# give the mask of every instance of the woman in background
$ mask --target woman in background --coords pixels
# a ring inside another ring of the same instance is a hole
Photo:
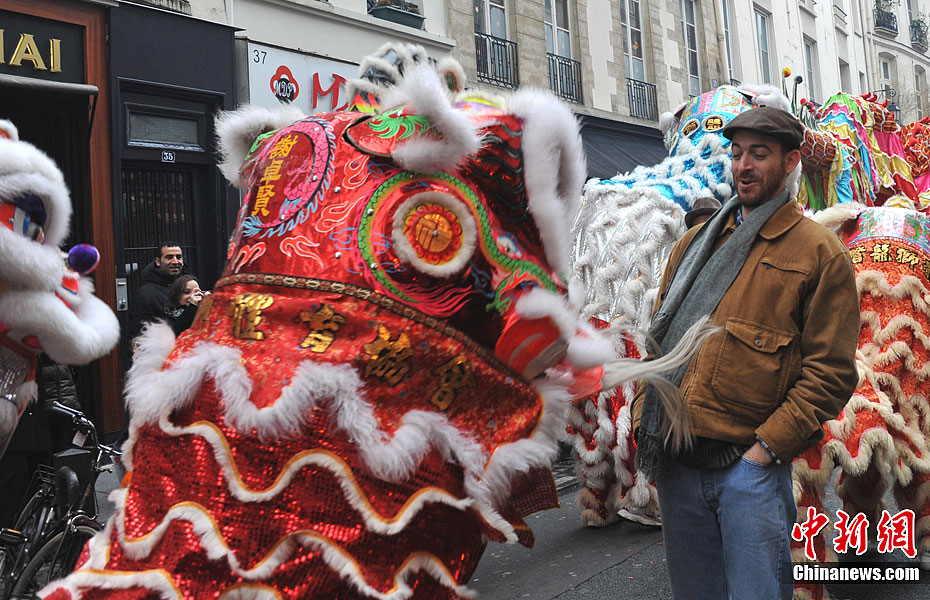
[[[189,328],[192,324],[200,303],[204,296],[210,293],[202,291],[196,278],[192,275],[181,275],[175,279],[170,289],[164,310],[165,319],[177,335]]]

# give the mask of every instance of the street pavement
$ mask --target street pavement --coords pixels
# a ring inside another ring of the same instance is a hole
[[[578,487],[572,459],[558,461],[553,469],[562,507],[528,516],[527,520],[537,538],[533,550],[519,545],[490,544],[468,586],[478,592],[480,600],[510,600],[524,598],[538,600],[668,600],[671,595],[666,569],[661,530],[622,520],[607,528],[587,528],[582,525],[577,500]],[[834,598],[848,600],[930,600],[930,572],[922,571],[922,583],[876,584],[847,584],[829,586]],[[119,483],[116,473],[104,472],[97,482],[97,497],[102,521],[114,513],[106,497]],[[907,561],[900,553],[890,557],[871,553],[862,558],[878,561]],[[832,518],[841,506],[835,495],[829,494],[826,504]],[[885,498],[890,510],[895,504],[889,493]]]
[[[509,600],[519,598],[538,600],[579,600],[670,599],[671,595],[666,568],[661,530],[622,520],[607,528],[587,528],[582,525],[577,500],[578,485],[574,478],[574,468],[570,460],[556,463],[554,470],[562,507],[530,516],[527,520],[537,538],[533,550],[517,545],[490,544],[469,586],[478,592],[480,600]],[[922,571],[922,583],[832,585],[828,587],[835,599],[856,600],[930,600],[930,572]],[[874,561],[907,561],[903,554],[887,556],[870,552],[862,558]],[[830,494],[826,504],[832,517],[841,505],[835,495]],[[888,495],[885,499],[891,509],[894,500]]]

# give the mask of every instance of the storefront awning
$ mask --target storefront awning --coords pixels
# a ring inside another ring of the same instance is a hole
[[[68,83],[4,74],[0,74],[0,87],[8,89],[28,91],[37,91],[77,95],[85,95],[96,96],[99,91],[97,86],[86,84]]]
[[[667,157],[668,153],[664,145],[662,133],[659,129],[587,115],[577,115],[581,129],[581,136],[587,160],[587,174],[589,178],[593,177],[607,179],[619,174],[626,173],[641,165],[656,165]]]

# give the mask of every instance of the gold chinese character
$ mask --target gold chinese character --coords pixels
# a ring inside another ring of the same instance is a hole
[[[283,138],[276,143],[269,155],[270,159],[287,157],[291,150],[298,140],[297,135],[288,135],[287,137]]]
[[[440,386],[432,395],[430,400],[432,404],[441,410],[445,411],[455,398],[455,390],[465,387],[475,387],[476,381],[470,364],[464,355],[459,355],[448,362],[433,369],[432,374],[438,376],[440,380]]]
[[[274,159],[265,169],[261,181],[266,182],[273,182],[281,178],[280,172],[283,161],[282,159]]]
[[[261,312],[271,306],[274,300],[271,295],[245,293],[236,295],[230,304],[229,312],[232,316],[231,332],[233,336],[242,339],[265,340],[265,333],[256,329],[263,319]]]
[[[905,248],[897,248],[895,259],[896,262],[909,265],[913,267],[917,266],[920,262],[920,258],[918,254]]]
[[[260,185],[257,192],[255,205],[252,211],[252,216],[256,216],[260,211],[263,216],[268,216],[269,213],[266,207],[267,207],[268,203],[274,195],[274,188],[273,184],[268,184],[264,185]]]
[[[857,247],[849,250],[852,259],[852,263],[859,264],[863,262],[865,249],[862,247]]]
[[[924,260],[921,265],[924,276],[929,280],[930,280],[930,261],[926,260]]]
[[[316,312],[302,311],[298,314],[299,321],[307,324],[310,332],[300,343],[300,348],[308,348],[313,352],[322,353],[330,346],[334,339],[334,335],[347,320],[342,316],[336,313],[329,306],[325,305]]]
[[[891,262],[890,248],[890,244],[875,244],[871,253],[872,259],[876,262]]]
[[[362,347],[369,356],[364,375],[368,377],[373,376],[381,378],[393,385],[397,385],[404,377],[410,368],[406,361],[412,354],[410,339],[405,333],[400,333],[395,341],[390,340],[391,335],[388,329],[382,325],[378,329],[377,337],[372,341]]]

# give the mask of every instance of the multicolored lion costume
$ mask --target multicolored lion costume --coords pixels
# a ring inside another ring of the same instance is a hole
[[[176,340],[168,328],[156,325],[143,333],[126,390],[133,421],[123,460],[131,473],[112,497],[118,509],[105,531],[90,541],[75,573],[43,590],[46,600],[83,598],[325,598],[431,599],[473,597],[466,585],[488,540],[533,544],[524,516],[558,504],[549,466],[568,399],[667,367],[628,361],[631,372],[621,375],[616,363],[600,369],[612,353],[567,301],[568,224],[577,207],[584,170],[577,125],[568,109],[548,93],[521,91],[504,100],[451,95],[461,80],[454,67],[407,59],[403,79],[388,59],[401,51],[391,50],[360,67],[398,84],[390,90],[360,81],[354,110],[310,116],[252,108],[224,116],[218,128],[226,175],[246,193],[222,278],[200,308],[193,327]],[[362,100],[376,93],[384,111]]]
[[[96,249],[85,245],[76,246],[67,258],[58,247],[66,240],[72,208],[62,173],[48,156],[30,143],[20,140],[16,127],[8,120],[0,120],[0,456],[4,452],[26,406],[36,397],[35,373],[38,355],[44,351],[55,362],[80,366],[104,355],[114,347],[119,337],[119,323],[108,306],[93,295],[93,281],[79,276],[94,269],[99,258]]]
[[[924,209],[930,204],[930,131],[925,120],[900,128],[885,105],[873,97],[836,94],[818,109],[805,102],[800,114],[808,129],[801,149],[804,174],[799,187],[799,201],[812,210],[837,206],[813,216],[841,231],[856,263],[863,317],[859,356],[861,384],[842,415],[825,425],[826,439],[795,462],[795,487],[800,519],[809,505],[823,510],[823,499],[834,465],[843,469],[836,489],[851,517],[861,511],[876,525],[886,484],[894,485],[899,506],[916,512],[916,546],[930,567],[930,412],[926,395],[930,346],[927,335],[930,228],[926,214],[900,207]],[[573,231],[573,275],[589,286],[581,314],[609,325],[616,347],[632,357],[649,350],[646,339],[626,332],[647,330],[661,273],[660,265],[683,230],[680,217],[696,198],[710,194],[725,202],[730,193],[728,141],[713,132],[763,97],[758,93],[724,87],[691,100],[675,117],[663,116],[670,157],[655,167],[641,167],[607,181],[589,181]],[[589,525],[602,526],[622,516],[650,524],[660,518],[654,490],[634,469],[634,449],[626,400],[633,390],[627,389],[574,403],[569,430],[580,460],[582,520]],[[768,89],[762,102],[788,109],[787,98]],[[823,587],[799,587],[799,598],[822,597]],[[818,538],[818,553],[823,559],[824,541]]]

